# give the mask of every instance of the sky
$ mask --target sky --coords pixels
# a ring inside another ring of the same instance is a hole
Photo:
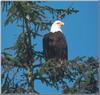
[[[65,17],[62,21],[64,22],[64,27],[63,25],[62,30],[66,38],[68,45],[68,54],[69,60],[75,58],[77,56],[91,56],[98,57],[99,47],[99,23],[98,2],[65,2],[62,1],[58,2],[47,2],[46,4],[55,8],[68,8],[70,6],[79,10],[79,11],[77,14],[73,14]],[[5,27],[4,26],[4,21],[6,18],[6,12],[1,15],[2,16],[1,20],[2,26],[1,25],[2,31],[1,35],[2,39],[1,38],[2,45],[2,49],[8,47],[13,46],[13,43],[14,45],[18,36],[22,30],[15,25],[17,24],[11,24]],[[53,94],[51,93],[60,94],[61,92],[62,91],[58,91],[54,88],[51,88],[46,86],[42,84],[41,83],[40,81],[36,81],[35,84],[36,90],[37,90],[41,93],[46,93]],[[38,37],[35,41],[36,45],[37,43],[36,49],[41,51],[43,50],[42,45],[42,38]],[[44,34],[48,33],[44,31]]]

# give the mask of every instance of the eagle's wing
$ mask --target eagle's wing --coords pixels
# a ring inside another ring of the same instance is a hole
[[[45,57],[47,58],[48,57],[47,53],[48,55],[47,51],[48,53],[48,46],[49,48],[48,41],[48,35],[46,35],[48,34],[44,35],[43,42],[43,52]]]
[[[55,40],[54,42],[55,39],[53,35],[53,33],[49,33],[45,35],[44,34],[43,43],[43,49],[44,55],[46,59],[54,58],[55,56]]]
[[[44,55],[46,59],[55,58],[60,59],[58,58],[63,59],[68,59],[68,52],[67,43],[63,34],[64,33],[58,32],[54,33],[49,33],[45,35],[44,34],[43,43],[43,47]]]
[[[68,49],[67,42],[63,33],[62,32],[58,32],[54,35],[57,35],[55,36],[56,38],[56,43],[55,41],[56,45],[55,44],[56,48],[56,54],[58,55],[55,55],[59,57],[58,58],[64,59],[68,60]]]

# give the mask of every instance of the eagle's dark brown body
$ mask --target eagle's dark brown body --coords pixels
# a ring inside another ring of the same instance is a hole
[[[47,60],[49,59],[53,59],[51,58],[55,59],[60,60],[58,59],[64,60],[68,60],[68,53],[67,42],[66,41],[63,33],[59,31],[58,31],[54,33],[50,32],[48,34],[44,35],[43,42],[43,47],[44,55]]]

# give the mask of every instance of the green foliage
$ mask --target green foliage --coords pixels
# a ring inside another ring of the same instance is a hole
[[[62,90],[62,93],[97,93],[98,91],[98,84],[97,86],[98,80],[98,60],[97,60],[93,57],[76,57],[76,58],[72,60],[66,61],[62,64],[58,63],[53,59],[46,61],[41,51],[36,51],[35,48],[36,45],[31,42],[38,36],[42,37],[41,32],[41,31],[46,30],[44,31],[48,30],[53,21],[57,19],[62,19],[68,15],[79,12],[75,9],[74,8],[62,9],[55,9],[49,6],[43,6],[42,3],[44,2],[34,2],[30,1],[24,2],[13,2],[15,1],[10,2],[6,2],[2,1],[2,9],[4,12],[6,8],[7,14],[7,18],[5,22],[5,25],[12,23],[12,24],[17,21],[17,26],[22,28],[22,31],[17,39],[16,44],[13,46],[9,48],[9,47],[3,50],[2,53],[2,67],[1,65],[2,71],[1,77],[2,79],[2,93],[38,93],[35,89],[34,84],[35,80],[40,80],[43,84]],[[47,17],[47,13],[51,15],[51,17]],[[22,22],[21,26],[18,22]],[[14,53],[16,55],[13,55],[13,51]],[[71,83],[71,87],[69,83]]]
[[[97,82],[98,84],[98,70],[99,64],[95,58],[93,57],[88,57],[90,58],[84,57],[76,57],[76,58],[72,60],[62,64],[58,63],[54,63],[56,62],[54,60],[50,60],[44,64],[43,65],[41,68],[40,72],[42,72],[41,75],[42,73],[41,77],[42,76],[45,74],[47,76],[48,76],[49,81],[53,83],[52,87],[53,86],[57,88],[64,88],[63,92],[66,93],[97,93],[98,91]],[[71,83],[72,87],[70,87],[69,83],[66,82],[73,82]]]
[[[80,11],[73,8],[63,9],[55,9],[51,7],[47,6],[43,6],[42,7],[41,2],[34,2],[30,1],[28,2],[11,2],[11,5],[9,9],[8,7],[8,11],[7,18],[5,24],[6,25],[13,22],[17,20],[18,21],[19,19],[19,21],[23,19],[23,18],[26,19],[27,19],[27,16],[29,16],[29,23],[35,24],[35,32],[38,31],[49,29],[49,27],[53,20],[58,19],[62,19],[67,15],[74,13],[78,13],[76,12]],[[52,17],[50,18],[47,17],[47,13],[52,14]],[[4,7],[6,3],[2,3],[3,8]]]
[[[21,76],[29,78],[34,76],[34,80],[41,80],[42,83],[47,85],[58,89],[62,89],[62,92],[65,93],[97,93],[98,91],[98,70],[99,64],[97,60],[93,57],[79,57],[72,60],[66,62],[62,64],[58,63],[55,63],[55,61],[53,59],[46,62],[46,63],[35,65],[33,65],[33,72],[29,71],[24,66],[16,65],[13,59],[7,61],[7,59],[4,59],[6,57],[3,57],[2,63],[3,69],[4,70],[8,73],[9,72],[15,67],[20,69],[17,73],[20,75],[21,71],[20,70],[24,68],[23,75]],[[2,72],[2,80],[5,73]],[[70,81],[71,85],[70,87],[69,83]],[[24,86],[26,82],[27,83],[27,81],[23,84]],[[16,78],[12,80],[12,81],[16,79]],[[22,80],[25,81],[25,79]],[[19,85],[21,83],[20,81]],[[38,68],[40,69],[35,69]],[[3,64],[4,63],[6,64]],[[27,93],[27,90],[26,91]]]
[[[28,33],[26,32],[23,33],[21,33],[18,38],[14,49],[16,50],[16,58],[18,58],[19,62],[25,64],[23,63],[28,63],[29,60],[32,62],[30,63],[34,62],[34,51],[33,53],[34,49],[33,51],[34,47],[30,46],[28,37]]]

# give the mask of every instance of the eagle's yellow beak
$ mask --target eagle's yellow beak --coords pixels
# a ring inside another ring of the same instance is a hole
[[[56,24],[60,27],[64,25],[64,23],[62,22],[60,22]]]
[[[65,25],[63,24],[65,23],[61,22],[61,26]]]

